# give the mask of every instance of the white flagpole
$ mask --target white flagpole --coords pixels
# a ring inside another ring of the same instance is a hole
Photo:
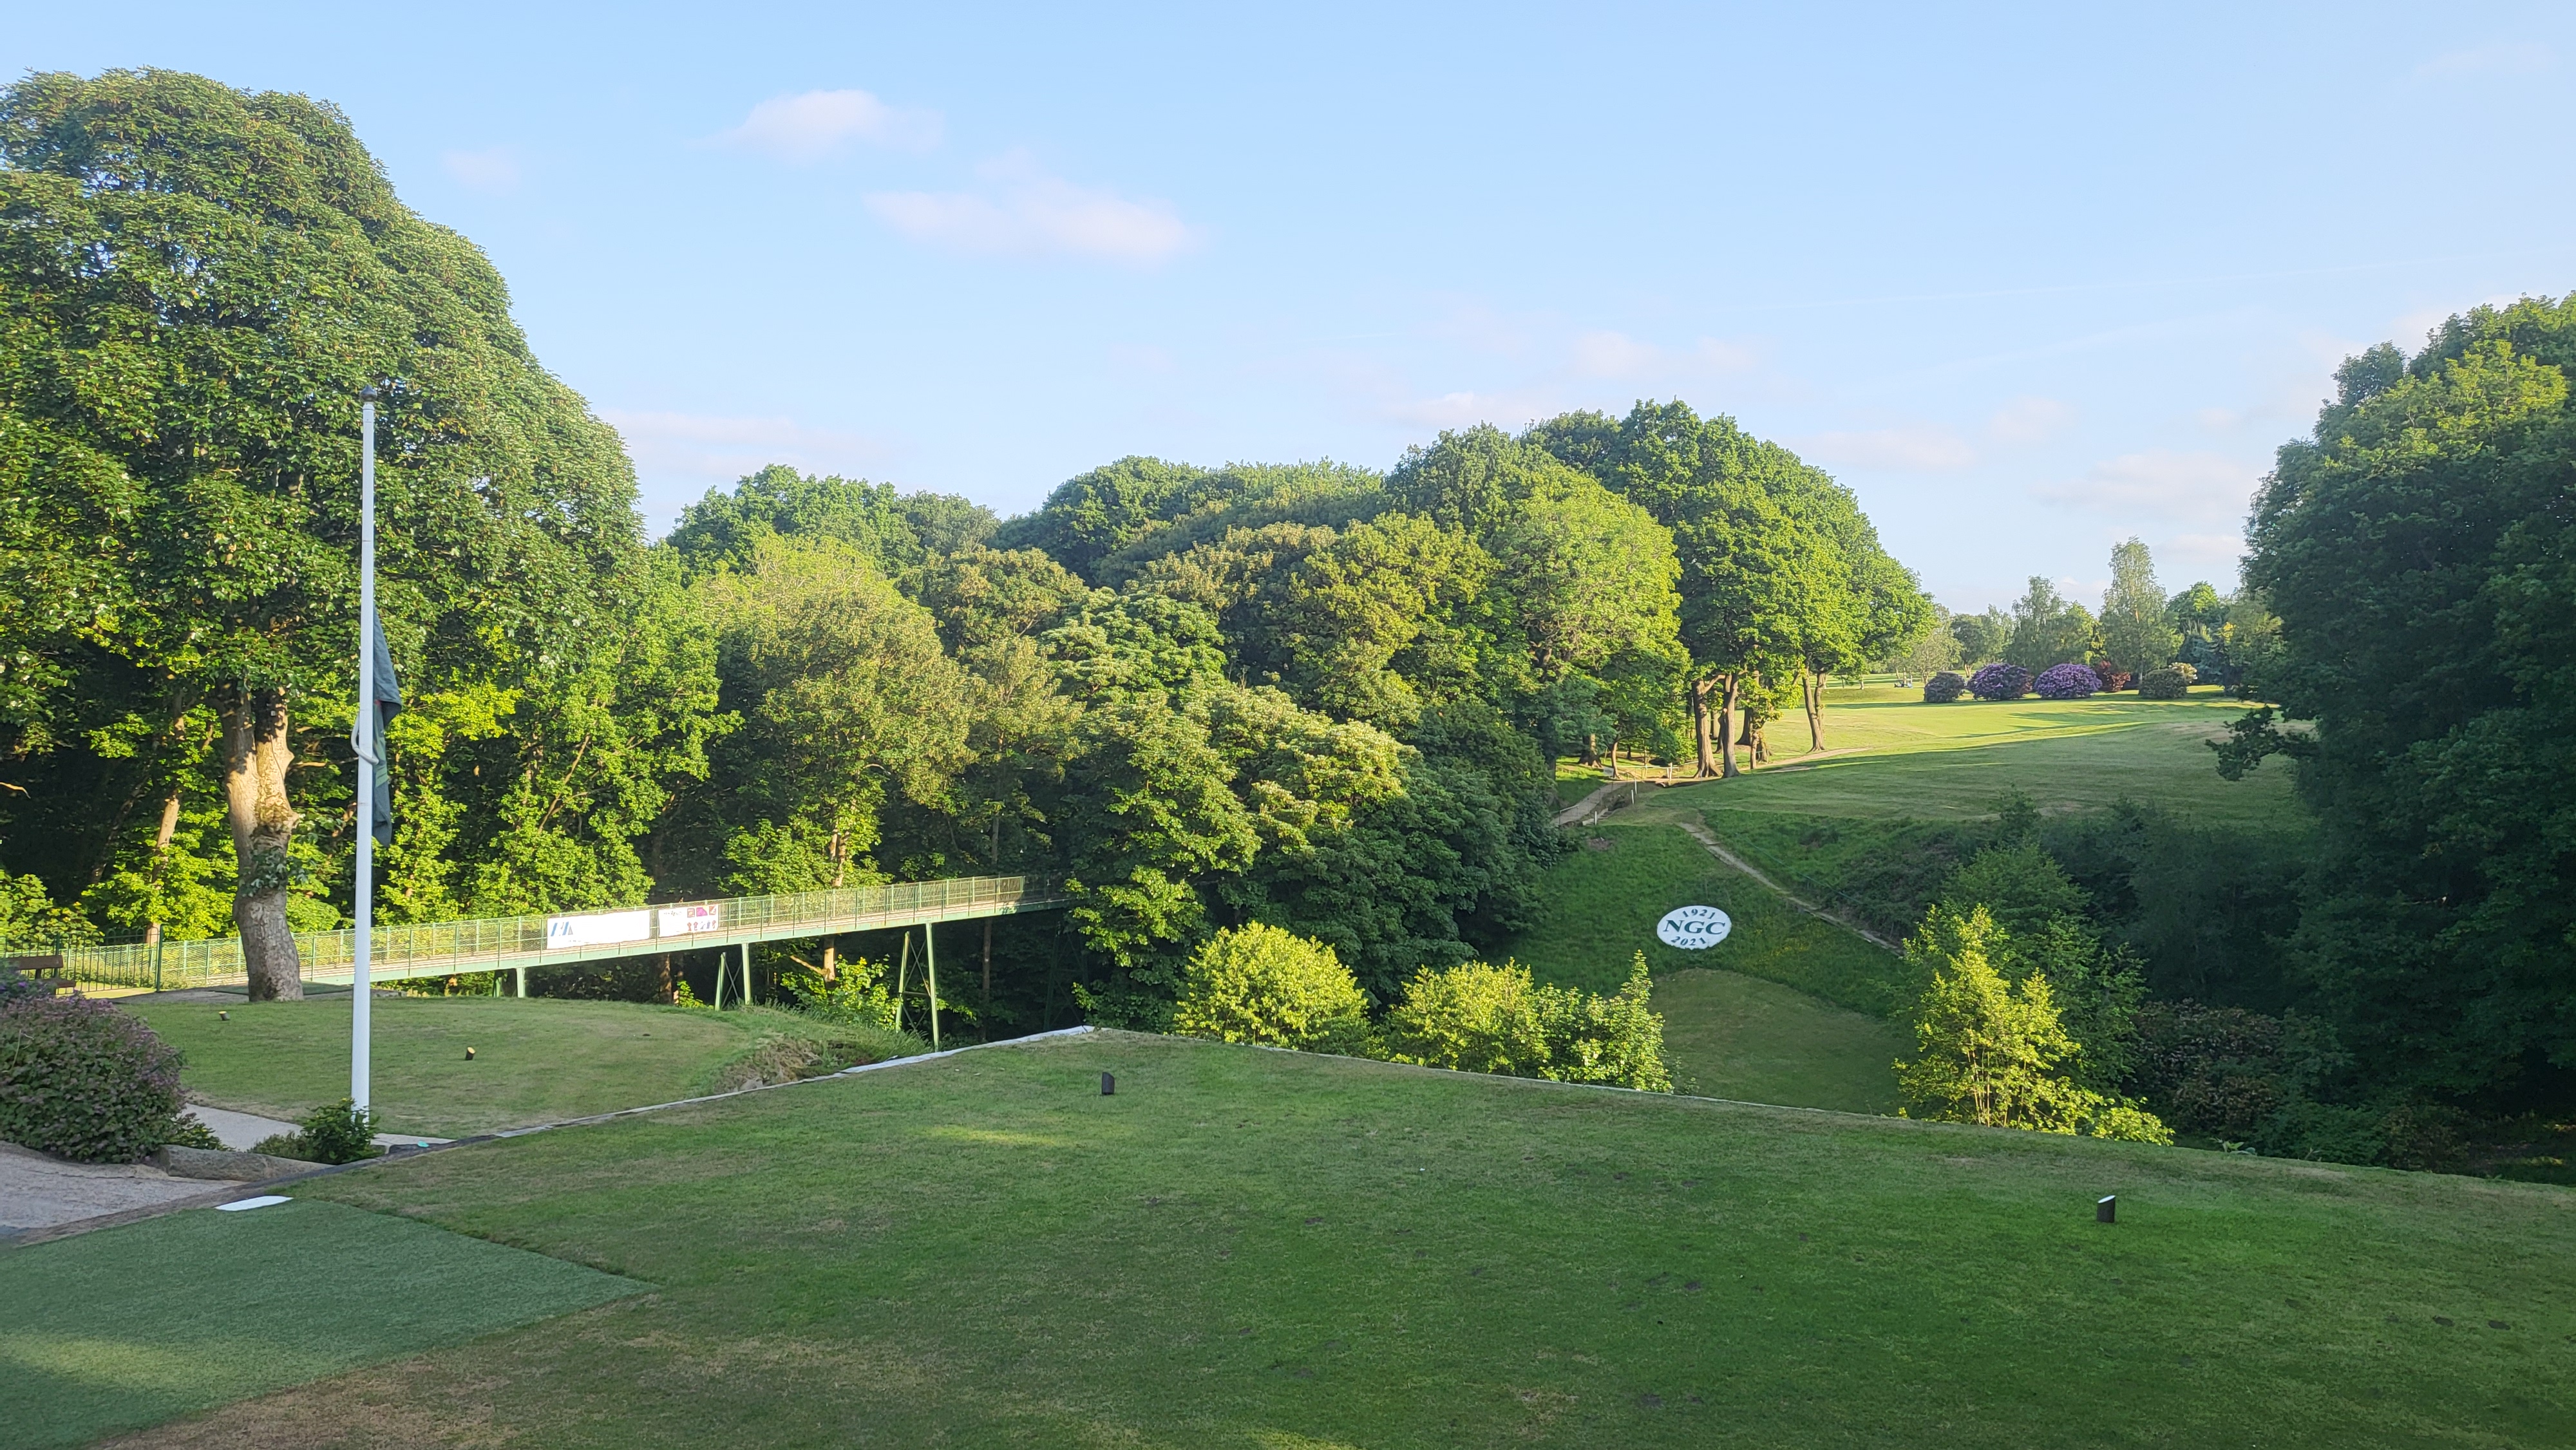
[[[374,739],[377,713],[374,667],[375,610],[374,531],[375,476],[373,442],[376,388],[370,387],[362,392],[362,471],[358,712],[353,742],[358,768],[358,828],[356,840],[351,1097],[357,1110],[370,1106],[371,1046],[371,1000],[370,973],[375,784],[381,758],[380,744]]]

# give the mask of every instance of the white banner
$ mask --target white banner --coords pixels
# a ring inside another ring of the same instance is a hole
[[[549,950],[647,940],[652,937],[652,913],[648,910],[548,918],[545,947]]]
[[[720,928],[721,907],[714,904],[664,907],[659,910],[658,935],[664,937],[716,931]]]

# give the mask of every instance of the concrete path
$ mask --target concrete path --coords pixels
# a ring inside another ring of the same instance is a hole
[[[188,1110],[210,1129],[226,1149],[248,1152],[261,1140],[274,1135],[295,1132],[298,1125],[255,1115],[198,1104]],[[380,1133],[373,1138],[378,1146],[389,1146],[444,1143],[451,1140],[415,1135]]]
[[[0,1234],[46,1227],[205,1195],[213,1186],[204,1180],[175,1177],[148,1165],[98,1165],[67,1162],[11,1144],[0,1143]],[[226,1190],[238,1195],[238,1184]]]

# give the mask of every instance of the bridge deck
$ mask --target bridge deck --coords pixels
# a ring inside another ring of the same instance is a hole
[[[702,950],[1060,908],[1069,902],[1055,880],[1033,877],[986,877],[754,897],[667,903],[627,910],[376,926],[372,932],[370,977],[374,981],[492,971],[513,971],[668,952]],[[149,945],[71,946],[62,951],[62,974],[82,983],[151,990],[240,984],[246,980],[237,937]],[[355,932],[296,933],[305,982],[344,985],[353,979]]]

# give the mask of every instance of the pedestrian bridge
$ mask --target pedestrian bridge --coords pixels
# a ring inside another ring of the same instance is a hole
[[[371,934],[370,982],[485,972],[514,972],[524,996],[527,970],[627,957],[750,946],[754,943],[994,917],[1064,907],[1070,900],[1053,877],[964,878],[778,895],[676,902],[623,910],[375,926]],[[59,973],[76,981],[108,987],[161,990],[246,983],[238,937],[193,941],[63,948]],[[310,984],[349,984],[353,977],[355,932],[346,930],[294,934],[304,980]]]

